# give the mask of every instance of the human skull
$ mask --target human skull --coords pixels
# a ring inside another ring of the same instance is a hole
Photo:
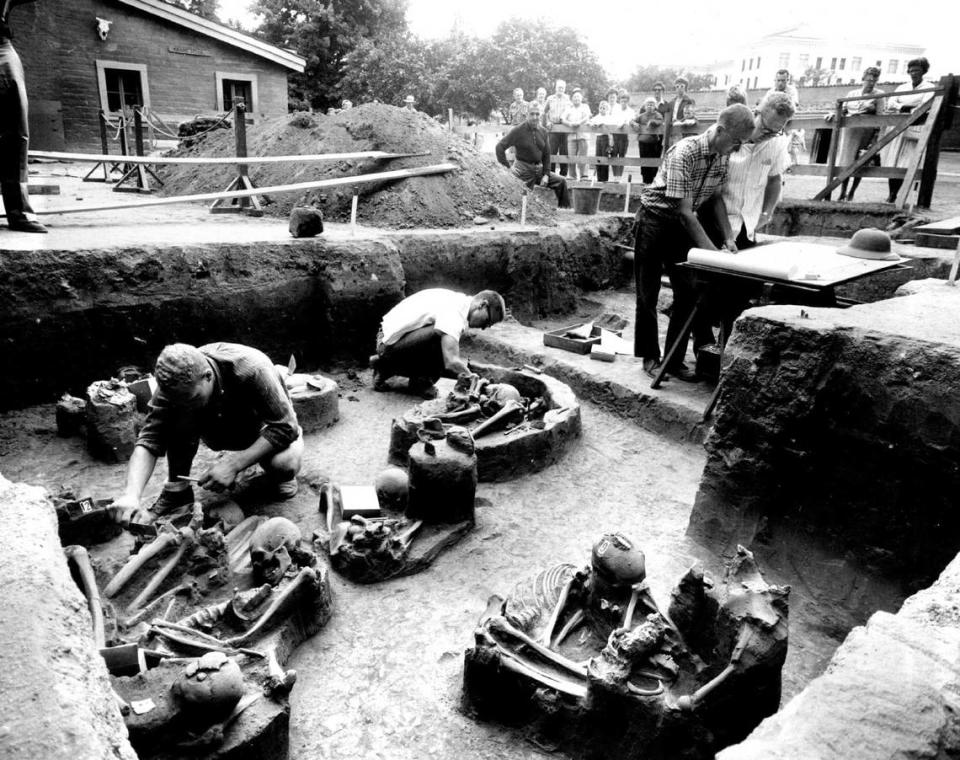
[[[301,538],[300,529],[291,521],[282,517],[274,517],[267,520],[256,529],[251,538],[250,555],[254,578],[275,585],[282,579],[292,562],[291,551],[298,549]]]
[[[484,404],[484,411],[488,414],[493,414],[501,410],[509,401],[522,402],[522,397],[519,391],[512,385],[504,383],[488,384],[484,392],[487,398]]]
[[[409,475],[405,469],[395,466],[389,466],[378,474],[375,481],[375,488],[380,505],[388,509],[399,512],[405,511],[408,497],[409,483]]]

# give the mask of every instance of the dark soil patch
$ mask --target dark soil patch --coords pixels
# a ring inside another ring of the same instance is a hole
[[[330,116],[303,114],[257,121],[247,127],[248,156],[269,156],[382,151],[393,153],[425,153],[429,155],[389,160],[355,159],[321,162],[283,163],[250,166],[249,174],[256,185],[262,187],[329,179],[444,163],[455,163],[460,169],[449,173],[384,182],[365,183],[270,196],[265,209],[266,214],[285,217],[296,204],[320,207],[328,221],[350,221],[352,195],[359,195],[358,219],[362,225],[391,228],[472,226],[476,217],[499,221],[519,221],[522,185],[491,153],[484,153],[425,114],[382,104],[368,104]],[[179,195],[221,190],[227,187],[237,172],[233,166],[170,166],[163,169],[164,194]],[[222,157],[236,155],[233,131],[215,130],[173,155],[189,157]],[[530,193],[526,219],[532,224],[553,224],[556,218],[556,204],[552,193]]]

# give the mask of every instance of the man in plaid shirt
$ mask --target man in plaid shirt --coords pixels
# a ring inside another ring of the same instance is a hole
[[[158,388],[150,403],[150,409],[130,460],[124,494],[112,505],[128,515],[139,508],[140,498],[159,457],[167,455],[168,478],[160,497],[150,510],[158,516],[194,501],[191,485],[179,477],[188,476],[201,439],[210,449],[230,451],[200,475],[198,485],[218,493],[230,487],[243,470],[259,462],[280,498],[290,498],[297,493],[297,479],[303,452],[303,438],[286,385],[274,363],[259,350],[238,344],[214,343],[197,348],[186,344],[167,345],[157,359],[155,372]]]
[[[659,369],[661,356],[657,323],[657,306],[662,270],[667,272],[673,291],[673,305],[666,337],[667,349],[680,337],[681,342],[667,369],[669,375],[685,381],[696,381],[696,373],[684,364],[689,335],[681,335],[683,325],[694,307],[696,299],[692,276],[678,265],[685,261],[690,247],[716,250],[698,218],[698,213],[709,214],[723,233],[723,247],[735,253],[736,244],[719,191],[727,173],[727,156],[752,136],[755,126],[753,113],[746,106],[735,104],[721,111],[717,122],[703,134],[682,139],[668,150],[653,182],[644,188],[636,218],[634,260],[636,288],[636,313],[634,355],[642,358],[644,372],[654,377]],[[694,324],[695,346],[712,343],[714,339],[709,323]]]

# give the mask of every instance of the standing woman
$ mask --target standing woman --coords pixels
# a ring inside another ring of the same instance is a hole
[[[611,154],[611,135],[604,132],[597,135],[595,141],[595,156],[598,158],[609,158]],[[592,126],[604,127],[608,125],[610,114],[608,101],[604,100],[599,102],[598,109],[598,114],[589,121]],[[608,182],[610,165],[597,163],[596,168],[596,178],[598,182]]]
[[[887,113],[909,113],[926,101],[932,98],[933,93],[912,94],[914,90],[921,89],[930,86],[922,79],[931,66],[925,56],[907,62],[907,72],[911,80],[898,86],[887,102]],[[917,147],[922,127],[914,125],[910,127],[893,141],[884,149],[883,164],[903,168],[907,167]],[[889,190],[888,203],[894,203],[903,183],[902,179],[892,178],[888,179]]]
[[[617,91],[611,90],[607,95],[611,115],[616,114],[620,119],[611,119],[612,125],[618,129],[628,129],[635,115],[629,105],[630,95],[624,90]],[[611,158],[625,158],[628,151],[629,141],[629,135],[625,133],[613,133],[611,137]],[[612,170],[613,177],[616,182],[621,179],[624,166],[613,165]]]
[[[638,142],[639,154],[641,158],[659,158],[661,151],[661,132],[664,122],[663,114],[658,110],[656,100],[652,97],[647,97],[644,102],[641,111],[632,123],[638,130]],[[656,175],[658,168],[654,166],[644,166],[640,168],[644,185],[651,183]]]
[[[0,187],[8,225],[11,230],[22,232],[46,233],[46,228],[36,220],[29,202],[27,187],[28,175],[27,163],[29,142],[27,93],[23,69],[20,59],[11,42],[12,34],[8,23],[10,8],[33,0],[0,0]]]

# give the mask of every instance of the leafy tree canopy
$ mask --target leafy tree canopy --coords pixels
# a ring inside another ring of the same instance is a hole
[[[699,90],[712,88],[715,78],[710,74],[690,72],[676,67],[664,67],[652,65],[638,67],[627,81],[627,89],[633,92],[648,92],[652,90],[655,83],[659,81],[665,85],[666,97],[672,93],[674,80],[679,76],[683,76],[689,81],[688,90]]]
[[[339,102],[339,92],[337,84],[345,73],[346,58],[364,42],[400,34],[406,30],[406,0],[260,0],[251,6],[251,10],[262,15],[263,21],[258,30],[259,35],[272,44],[293,50],[306,59],[305,72],[290,76],[290,97],[295,100],[306,100],[315,108],[324,109]]]
[[[214,21],[218,20],[219,8],[219,0],[166,0],[173,4],[183,8],[195,14]]]

